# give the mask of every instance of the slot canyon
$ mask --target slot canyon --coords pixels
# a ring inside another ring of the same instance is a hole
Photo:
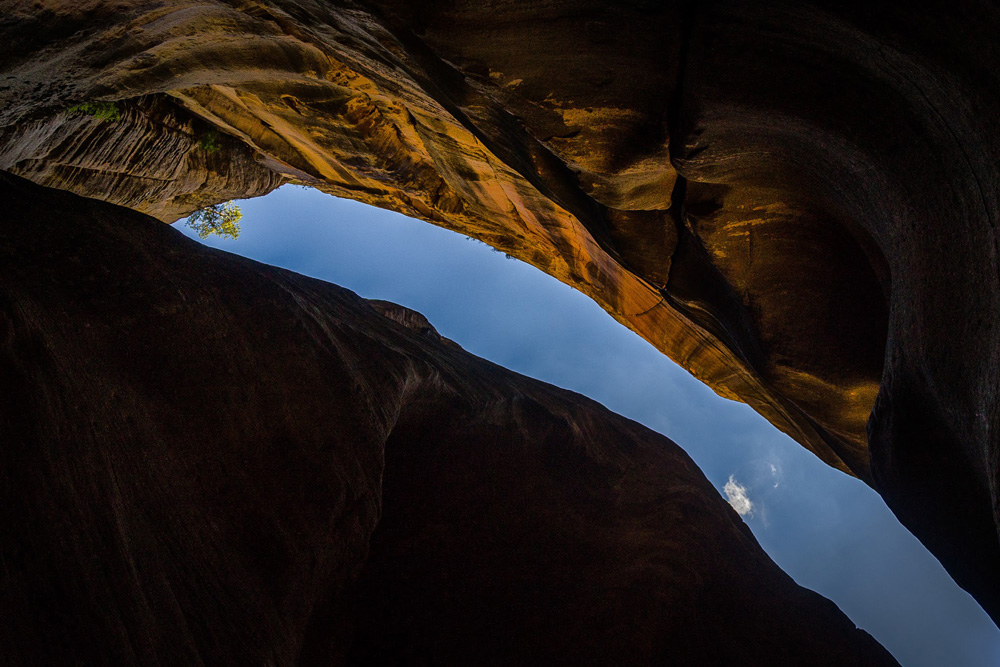
[[[767,557],[742,520],[682,450],[671,441],[581,396],[505,370],[464,351],[413,310],[195,244],[168,225],[206,207],[295,184],[398,212],[475,238],[570,285],[725,398],[744,402],[826,464],[867,484],[995,621],[1000,620],[1000,409],[1000,293],[996,199],[1000,194],[1000,10],[987,2],[763,2],[315,0],[0,0],[0,273],[2,501],[0,658],[11,664],[450,664],[897,664],[893,657],[828,600],[798,585]]]

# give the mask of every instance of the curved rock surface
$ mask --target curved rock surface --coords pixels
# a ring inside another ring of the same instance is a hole
[[[1000,300],[996,222],[1000,144],[995,118],[1000,101],[999,10],[976,0],[919,3],[883,0],[855,7],[835,2],[648,2],[641,0],[548,0],[536,2],[372,0],[122,1],[5,2],[0,36],[0,166],[43,182],[92,195],[114,181],[105,198],[170,218],[244,189],[252,195],[289,180],[396,210],[475,236],[579,289],[724,396],[745,401],[832,466],[864,479],[989,612],[1000,620],[999,456]],[[173,128],[212,128],[226,137],[225,159],[206,164],[177,129],[154,131],[132,111],[151,108]],[[66,109],[91,100],[120,101],[128,124],[88,126]],[[159,142],[163,148],[139,153],[101,147]],[[166,181],[164,155],[186,155]],[[65,141],[87,132],[77,153]],[[106,145],[122,130],[133,138]]]
[[[3,440],[0,535],[0,662],[11,664],[219,665],[724,664],[892,665],[895,660],[828,601],[798,586],[769,560],[741,520],[683,452],[667,439],[578,395],[504,370],[443,341],[418,314],[380,301],[377,308],[342,288],[200,246],[144,214],[35,185],[0,172],[0,379],[8,391],[0,405]]]

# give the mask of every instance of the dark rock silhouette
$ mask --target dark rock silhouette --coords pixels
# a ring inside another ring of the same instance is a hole
[[[827,600],[798,586],[770,561],[741,520],[683,452],[667,439],[580,396],[506,371],[443,340],[416,314],[380,301],[377,310],[348,290],[198,245],[148,216],[0,174],[0,309],[3,449],[0,660],[5,664],[358,664],[830,664],[896,664],[890,655]]]

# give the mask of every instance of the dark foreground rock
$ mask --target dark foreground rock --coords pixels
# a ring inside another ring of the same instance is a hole
[[[889,655],[827,600],[798,586],[766,557],[744,524],[684,453],[670,441],[578,395],[505,371],[441,339],[420,317],[382,302],[375,308],[345,289],[200,246],[148,216],[0,174],[0,220],[0,457],[0,662],[13,665],[570,664],[896,664]]]

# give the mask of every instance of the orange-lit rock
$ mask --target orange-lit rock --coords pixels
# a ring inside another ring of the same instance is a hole
[[[125,204],[170,220],[211,200],[228,200],[237,189],[202,179],[165,178],[165,164],[180,175],[188,171],[157,152],[121,150],[81,170],[129,174],[119,189],[91,186],[92,178],[51,175],[68,163],[43,137],[72,135],[82,120],[64,109],[89,99],[132,100],[141,95],[156,95],[163,110],[191,126],[188,148],[210,127],[252,149],[258,163],[291,180],[411,215],[466,233],[533,264],[581,290],[725,396],[746,400],[833,465],[868,479],[863,419],[837,426],[851,444],[839,445],[787,398],[773,391],[770,379],[712,325],[714,305],[682,286],[676,299],[663,296],[677,242],[676,209],[670,209],[677,176],[671,160],[668,127],[680,64],[683,18],[679,9],[620,9],[608,14],[606,3],[554,3],[518,9],[458,5],[441,14],[428,7],[367,12],[356,9],[260,5],[240,11],[222,3],[128,4],[129,11],[75,3],[53,3],[52,16],[88,36],[84,41],[47,36],[42,15],[26,4],[22,20],[8,22],[20,32],[37,32],[32,47],[51,55],[50,65],[12,68],[0,91],[10,103],[0,115],[0,125],[22,129],[26,118],[40,118],[28,142],[19,129],[0,156],[0,166],[40,182]],[[149,134],[146,127],[131,129],[131,115],[120,123],[89,123],[89,132]],[[214,181],[248,180],[246,167],[234,157],[232,171],[213,163]],[[281,181],[255,178],[247,194],[262,193]],[[870,408],[876,376],[857,395]],[[52,68],[65,64],[64,79],[52,80]],[[830,391],[821,377],[810,389]],[[854,394],[833,388],[836,398]]]

